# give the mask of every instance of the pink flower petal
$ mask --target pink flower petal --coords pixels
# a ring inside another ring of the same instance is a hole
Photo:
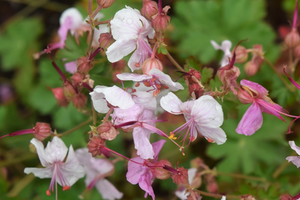
[[[128,164],[128,172],[126,173],[126,177],[127,181],[131,183],[132,184],[137,184],[140,180],[142,175],[147,172],[147,167],[144,166],[139,164],[134,163],[129,161]],[[144,159],[143,159],[139,157],[136,157],[131,159],[132,160],[139,163],[144,163]]]
[[[160,140],[154,143],[152,143],[153,150],[154,152],[154,160],[157,160],[158,159],[158,155],[161,150],[163,146],[166,142],[166,140]]]
[[[295,150],[298,155],[300,155],[300,148],[296,145],[294,141],[289,141],[289,144],[292,149]]]
[[[153,147],[152,146],[149,140],[150,135],[148,131],[140,127],[136,127],[133,131],[133,138],[135,146],[135,149],[137,149],[137,155],[144,159],[153,159],[154,155]]]
[[[262,112],[260,106],[259,107],[258,103],[254,102],[248,109],[244,115],[243,116],[236,129],[236,132],[240,134],[248,135],[252,135],[253,134],[262,126],[263,120]]]
[[[152,185],[152,180],[153,176],[151,172],[150,174],[150,171],[147,171],[141,178],[141,179],[139,183],[140,188],[144,190],[146,192],[145,197],[145,199],[148,193],[151,197],[152,195],[152,199],[155,200],[155,195],[153,189],[151,185]]]
[[[109,181],[105,179],[101,179],[96,183],[96,187],[98,191],[101,195],[103,199],[113,200],[116,199],[121,199],[123,197],[123,193],[119,192],[115,187],[114,185],[109,182]]]
[[[268,94],[268,89],[267,91],[264,87],[257,83],[244,79],[242,80],[241,80],[240,84],[243,86],[247,86],[256,91],[259,93],[261,97],[269,95]]]

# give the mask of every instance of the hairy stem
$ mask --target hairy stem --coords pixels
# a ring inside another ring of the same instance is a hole
[[[90,123],[91,121],[92,123],[93,118],[89,118],[89,119],[75,127],[63,133],[56,135],[59,137],[61,137],[71,133]]]
[[[184,72],[184,70],[176,61],[170,54],[167,50],[167,54],[166,54],[169,59],[177,68],[179,70]]]

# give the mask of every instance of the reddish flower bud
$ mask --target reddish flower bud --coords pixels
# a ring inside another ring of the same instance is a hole
[[[74,86],[75,87],[77,87],[81,84],[85,77],[85,75],[79,72],[75,72],[72,76],[71,79]]]
[[[72,100],[71,100],[75,108],[79,109],[84,107],[85,106],[87,102],[87,98],[83,93],[79,93],[72,97]]]
[[[110,121],[105,121],[97,127],[97,131],[101,138],[107,140],[111,141],[112,140],[116,138],[116,137],[119,133],[118,129],[115,129]]]
[[[99,46],[104,49],[107,49],[111,44],[115,42],[115,41],[110,33],[101,33],[98,42],[99,40]]]
[[[95,157],[97,155],[102,155],[102,154],[108,158],[112,155],[111,154],[107,149],[105,145],[105,140],[104,140],[97,136],[95,136],[91,138],[87,146],[89,150],[89,151],[92,155],[93,156]]]
[[[93,68],[93,64],[92,64],[91,60],[90,60],[86,57],[80,57],[82,58],[78,58],[77,61],[77,68],[78,72],[81,72],[83,74],[88,74],[89,71]]]
[[[53,133],[51,130],[51,128],[50,124],[41,122],[37,122],[35,127],[34,128],[34,132],[33,134],[36,139],[42,141]]]
[[[213,193],[217,193],[218,191],[218,186],[213,175],[211,174],[210,174],[206,176],[207,185],[206,186],[208,192]]]
[[[253,198],[253,196],[249,194],[250,195],[243,195],[241,196],[241,200],[256,200],[254,196]]]
[[[97,4],[102,8],[107,8],[111,6],[115,1],[116,0],[97,0]]]
[[[163,66],[161,62],[157,59],[155,58],[149,58],[145,60],[142,66],[143,75],[144,74],[149,75],[149,71],[152,69],[159,69],[161,71],[163,70]]]
[[[63,85],[63,92],[64,96],[68,99],[70,99],[74,96],[76,95],[76,91],[72,84],[68,81],[65,81]]]
[[[171,174],[170,173],[169,171],[164,169],[165,168],[159,167],[155,167],[151,169],[153,170],[152,171],[156,178],[161,180],[165,180],[169,178]],[[172,165],[169,161],[164,159],[165,160],[161,160],[152,164],[155,166],[164,166],[166,165],[172,167]]]
[[[223,88],[224,90],[228,90],[230,89],[236,96],[237,92],[234,87],[237,87],[237,83],[236,81],[240,74],[240,71],[238,67],[234,66],[233,67],[226,69],[221,68],[218,70],[218,74],[219,78],[223,84]]]
[[[259,68],[260,67],[256,65],[255,62],[251,61],[248,61],[244,66],[244,70],[247,75],[248,76],[252,76],[256,74]]]
[[[284,41],[288,48],[292,48],[298,45],[300,41],[300,38],[298,33],[296,29],[294,27],[291,32],[287,35]]]
[[[242,46],[238,46],[235,50],[236,55],[236,59],[235,62],[238,63],[243,63],[247,61],[248,57],[248,53],[246,48]]]
[[[188,170],[183,168],[184,167],[182,167],[175,169],[167,165],[166,164],[163,168],[171,172],[171,178],[172,178],[174,183],[178,185],[178,186],[183,185],[187,188],[189,186],[188,175]]]
[[[158,13],[152,17],[152,21],[151,24],[155,31],[158,32],[162,32],[166,31],[167,28],[170,22],[170,18],[171,17],[167,16],[167,13],[170,8],[170,6],[167,6],[163,8],[163,12],[162,13]]]
[[[54,96],[56,99],[59,106],[66,106],[70,103],[69,102],[65,96],[63,90],[63,88],[53,88],[52,91],[54,95]]]
[[[293,197],[289,194],[285,194],[281,195],[279,200],[292,200]]]
[[[191,168],[199,168],[204,165],[206,166],[203,161],[203,160],[198,157],[190,161],[190,164]]]
[[[192,99],[197,99],[201,96],[202,96],[204,92],[204,88],[201,83],[200,78],[201,80],[201,73],[194,69],[190,69],[189,71],[184,73],[184,77],[185,81],[188,86],[190,96],[194,98]]]
[[[151,0],[144,0],[143,2],[143,6],[141,10],[141,13],[146,19],[151,20],[154,15],[158,13],[158,6],[156,2]]]

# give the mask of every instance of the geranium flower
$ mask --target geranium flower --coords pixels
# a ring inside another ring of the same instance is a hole
[[[178,190],[175,191],[175,195],[182,200],[186,200],[190,193],[185,191],[187,190],[186,189],[183,185],[183,187],[178,189]],[[190,185],[191,185],[196,174],[197,170],[196,168],[192,168],[188,169],[188,181]]]
[[[300,161],[299,156],[290,156],[285,159],[289,162],[293,162],[292,163],[297,166],[298,169],[300,166]],[[298,155],[300,155],[300,148],[297,146],[296,145],[294,141],[289,141],[289,144],[292,149],[295,150]]]
[[[143,63],[147,58],[151,57],[152,50],[148,43],[148,37],[152,39],[154,36],[155,32],[148,20],[141,15],[139,11],[128,6],[125,8],[117,12],[114,17],[110,22],[112,35],[116,41],[108,48],[106,52],[108,60],[113,63],[119,61],[125,56],[129,54],[134,51],[134,52],[129,60],[128,65],[131,69],[133,71],[137,69],[140,69]]]
[[[49,141],[45,150],[43,144],[43,143],[34,138],[30,141],[35,147],[41,163],[45,168],[25,168],[23,172],[27,174],[31,173],[40,178],[51,178],[49,189],[47,191],[47,195],[50,195],[53,191],[56,183],[60,184],[64,190],[70,189],[70,188],[78,179],[83,177],[85,173],[83,168],[80,164],[75,155],[72,145],[70,146],[68,156],[65,162],[64,161],[68,150],[66,146],[63,141],[59,138],[55,136],[50,143]]]
[[[231,51],[230,53],[231,46],[232,48],[232,43],[228,40],[224,40],[221,45],[221,46],[216,43],[216,42],[212,40],[210,41],[213,47],[217,50],[222,50],[224,53],[224,55],[221,61],[220,62],[221,67],[223,67],[227,65],[228,63],[229,65],[229,58],[233,57],[232,56]]]
[[[240,82],[242,87],[238,90],[238,95],[237,95],[239,99],[242,103],[246,104],[253,103],[251,105],[243,116],[236,129],[236,133],[247,135],[251,135],[255,133],[262,126],[263,120],[262,112],[264,112],[275,116],[284,121],[284,118],[279,114],[284,114],[285,111],[283,109],[280,105],[274,103],[268,96],[268,91],[262,86],[254,82],[249,81],[244,79]]]
[[[145,199],[149,193],[150,197],[151,195],[153,200],[155,199],[155,195],[153,189],[151,185],[154,180],[155,176],[150,167],[151,163],[155,163],[158,159],[158,155],[161,149],[166,141],[164,140],[160,140],[152,144],[153,149],[154,151],[154,155],[153,160],[146,160],[140,157],[137,157],[130,159],[133,160],[128,162],[128,171],[126,174],[127,181],[134,185],[138,183],[141,189],[142,189],[146,192],[145,195]],[[137,163],[141,163],[142,164],[137,164]]]
[[[123,193],[119,192],[108,180],[104,179],[107,176],[114,172],[114,166],[111,161],[107,159],[95,158],[89,153],[87,148],[80,148],[82,149],[77,149],[75,153],[79,161],[83,166],[85,170],[86,174],[85,184],[88,189],[92,189],[95,186],[101,195],[103,199],[107,199],[112,200],[117,199],[121,199],[123,195]]]
[[[212,97],[208,95],[202,96],[196,100],[187,101],[183,103],[175,94],[170,92],[161,99],[160,103],[163,109],[172,114],[178,115],[183,114],[187,122],[172,132],[175,134],[181,132],[180,137],[186,129],[185,137],[184,135],[183,141],[185,141],[187,134],[191,134],[189,137],[190,141],[194,141],[197,137],[198,132],[205,137],[208,141],[212,142],[216,142],[218,144],[223,144],[226,140],[226,135],[224,131],[220,127],[223,122],[223,113],[221,105]]]

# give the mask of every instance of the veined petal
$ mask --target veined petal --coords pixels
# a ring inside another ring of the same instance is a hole
[[[109,107],[107,105],[107,101],[103,98],[105,97],[103,93],[99,93],[94,90],[94,91],[90,93],[94,108],[97,112],[102,113],[107,113],[109,111]]]
[[[104,174],[109,172],[113,170],[114,169],[114,165],[111,162],[111,161],[104,159],[96,158],[92,157],[90,160],[90,163],[94,169],[96,169],[99,174]]]
[[[144,39],[145,38],[138,37],[137,42],[137,47],[136,49],[130,58],[128,62],[128,65],[132,71],[132,72],[136,70],[141,69],[142,65],[145,61],[147,59],[151,57],[152,51],[151,47],[149,45]],[[137,63],[139,67],[136,66]]]
[[[289,144],[292,149],[295,150],[298,155],[300,155],[300,148],[296,145],[294,141],[289,141]]]
[[[112,63],[116,62],[120,60],[125,56],[131,53],[131,52],[135,50],[137,41],[134,39],[124,40],[126,39],[120,39],[116,41],[112,44],[112,45],[108,47],[106,52],[107,58],[111,63]]]
[[[283,108],[279,105],[274,103],[269,103],[263,100],[259,99],[256,99],[257,103],[261,106],[262,112],[263,112],[273,115],[277,117],[283,121],[285,121],[283,117],[282,117],[278,111],[283,112],[284,112]]]
[[[121,199],[123,195],[123,193],[119,192],[114,186],[114,185],[109,182],[109,181],[105,179],[101,179],[96,183],[96,187],[98,191],[101,195],[103,199],[113,200],[116,199]]]
[[[109,87],[103,92],[107,101],[112,105],[115,106],[117,106],[122,109],[127,109],[133,106],[135,103],[132,98],[131,94],[116,86],[111,86],[113,87]]]
[[[49,141],[45,150],[45,154],[46,154],[48,158],[51,163],[58,162],[58,161],[61,162],[65,159],[66,155],[67,155],[68,149],[64,143],[59,137],[55,136],[50,143]]]
[[[221,105],[212,97],[208,95],[204,95],[194,101],[194,104],[191,111],[191,115],[195,117],[195,121],[196,121],[198,125],[207,127],[214,128],[220,127],[223,123],[224,118],[223,117],[223,113]]]
[[[289,162],[293,162],[292,163],[297,166],[298,169],[300,166],[300,161],[299,156],[290,156],[285,159]]]
[[[141,177],[141,181],[139,183],[140,188],[144,190],[146,192],[145,199],[148,193],[149,195],[153,197],[152,198],[153,200],[155,199],[155,195],[153,189],[151,185],[152,185],[152,176],[153,176],[150,171],[148,171]]]
[[[143,166],[144,165],[137,164],[133,162],[129,161],[128,164],[128,172],[126,173],[126,177],[127,181],[131,183],[132,184],[137,184],[140,180],[141,176],[147,171],[147,167]],[[139,163],[144,163],[144,159],[143,159],[139,157],[136,157],[131,159],[132,160]]]
[[[183,90],[184,88],[181,84],[177,82],[173,82],[169,75],[168,75],[164,73],[158,69],[154,69],[156,68],[149,70],[149,75],[157,77],[160,82],[165,85],[168,86],[171,91]]]
[[[37,177],[42,178],[40,179],[47,178],[52,178],[53,173],[53,169],[52,166],[48,166],[50,167],[42,168],[26,168],[24,169],[24,173],[28,174],[32,173]]]
[[[201,126],[196,126],[199,133],[208,139],[210,139],[212,140],[219,145],[225,143],[227,139],[227,137],[225,133],[222,129],[218,127],[219,128],[213,128]]]
[[[69,147],[69,151],[68,156],[66,162],[60,165],[60,169],[63,175],[67,180],[71,187],[78,179],[79,179],[83,177],[85,174],[84,168],[81,166],[76,156],[75,155],[72,145]],[[60,179],[57,179],[60,184]]]
[[[236,132],[240,134],[248,135],[252,135],[253,134],[262,126],[263,120],[262,112],[260,106],[259,107],[258,103],[254,102],[248,109],[244,115],[243,116],[236,129]]]
[[[143,106],[145,109],[154,111],[156,109],[157,105],[156,99],[151,93],[140,91],[135,91],[137,92],[133,93],[132,97],[135,103],[136,103]]]
[[[45,152],[43,143],[40,141],[34,138],[30,141],[34,146],[35,146],[37,154],[38,154],[40,162],[41,162],[42,166],[46,167],[49,166],[50,163],[52,163],[52,160],[50,160]]]
[[[179,115],[177,114],[181,114],[181,111],[180,106],[182,103],[182,102],[174,93],[170,92],[167,95],[161,98],[160,103],[161,107],[166,111],[172,114]]]
[[[144,159],[153,159],[154,155],[153,147],[152,146],[149,140],[150,135],[147,131],[140,127],[136,127],[133,131],[133,138],[135,146],[135,148],[137,151],[137,155]]]
[[[240,81],[240,84],[243,86],[247,86],[251,88],[251,89],[256,91],[260,94],[261,98],[263,96],[267,96],[268,94],[268,90],[264,88],[264,87],[257,83],[244,79]]]
[[[139,82],[153,78],[151,77],[153,76],[149,76],[144,74],[143,75],[131,73],[120,73],[122,74],[118,74],[116,75],[118,79],[125,81],[129,81],[130,80],[135,82]]]

